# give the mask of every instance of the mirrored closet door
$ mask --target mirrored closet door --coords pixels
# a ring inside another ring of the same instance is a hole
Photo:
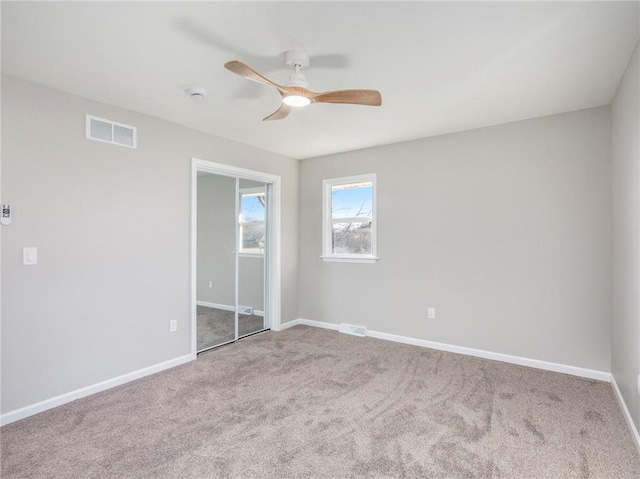
[[[270,328],[265,306],[266,290],[266,257],[269,247],[267,243],[269,184],[242,178],[199,172],[197,179],[197,226],[196,305],[197,351],[201,352]]]

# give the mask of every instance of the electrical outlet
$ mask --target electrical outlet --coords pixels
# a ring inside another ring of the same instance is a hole
[[[177,330],[177,319],[171,319],[170,322],[169,332],[176,332]]]
[[[431,307],[429,307],[428,310],[428,319],[435,319],[436,317],[436,315],[435,308]]]
[[[209,288],[213,288],[213,282],[211,281],[209,281]]]

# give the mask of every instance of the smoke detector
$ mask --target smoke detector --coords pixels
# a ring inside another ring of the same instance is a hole
[[[193,87],[186,90],[186,94],[192,98],[196,100],[202,100],[206,97],[207,91],[203,88],[197,87]]]

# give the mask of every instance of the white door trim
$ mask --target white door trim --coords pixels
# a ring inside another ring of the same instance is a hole
[[[271,193],[268,204],[268,216],[270,224],[267,241],[270,245],[269,253],[266,257],[268,276],[268,295],[265,302],[265,311],[268,315],[271,330],[279,331],[281,326],[281,177],[266,173],[200,159],[192,158],[191,185],[191,262],[190,297],[191,319],[191,349],[190,353],[193,359],[197,356],[196,303],[197,279],[196,275],[197,261],[197,175],[199,171],[220,175],[258,181],[272,184]]]

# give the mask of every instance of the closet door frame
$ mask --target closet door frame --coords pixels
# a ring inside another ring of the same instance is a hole
[[[265,314],[269,319],[269,328],[279,332],[281,324],[281,240],[280,236],[281,202],[281,177],[276,175],[195,158],[192,158],[191,173],[191,239],[190,274],[191,342],[190,355],[195,359],[197,352],[197,328],[196,301],[197,281],[196,277],[197,259],[197,176],[199,171],[219,175],[255,181],[270,184],[269,199],[267,203],[267,216],[269,224],[266,231],[269,250],[265,257],[266,281]]]

